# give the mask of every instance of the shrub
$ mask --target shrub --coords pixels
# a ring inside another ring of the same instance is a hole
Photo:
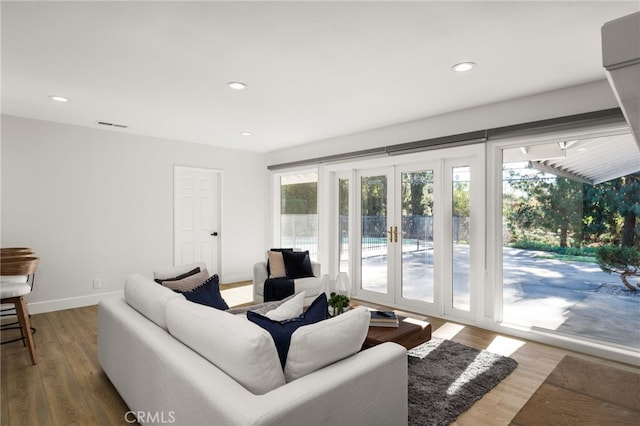
[[[620,274],[621,281],[629,290],[634,291],[638,290],[627,280],[627,276],[640,276],[640,251],[633,247],[624,247],[609,245],[605,245],[596,249],[595,254],[598,264],[602,270],[608,273],[615,273]],[[636,285],[640,288],[640,284]]]

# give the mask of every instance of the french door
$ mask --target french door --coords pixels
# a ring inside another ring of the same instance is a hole
[[[481,276],[482,264],[473,256],[482,251],[472,249],[482,243],[482,236],[476,237],[471,212],[481,208],[474,205],[482,194],[482,185],[478,185],[479,193],[472,193],[471,185],[476,166],[474,158],[451,159],[441,158],[409,165],[398,165],[382,168],[359,170],[355,175],[355,196],[357,200],[354,226],[360,243],[354,245],[353,259],[359,259],[353,265],[357,296],[366,300],[432,314],[471,318],[474,314],[475,276]]]

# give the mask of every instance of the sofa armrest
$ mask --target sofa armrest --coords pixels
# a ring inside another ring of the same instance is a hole
[[[321,264],[317,262],[311,261],[312,270],[315,277],[317,277],[321,278]]]
[[[405,348],[394,343],[384,343],[356,354],[291,382],[264,395],[252,397],[253,401],[248,406],[255,408],[251,424],[280,425],[370,425],[374,424],[389,425],[406,425],[408,421],[408,362]]]
[[[253,270],[253,299],[254,303],[261,303],[263,300],[263,296],[260,295],[264,293],[263,292],[264,282],[268,279],[267,266],[267,262],[259,262],[254,265]]]

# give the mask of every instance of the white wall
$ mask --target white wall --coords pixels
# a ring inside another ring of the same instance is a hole
[[[456,134],[570,115],[618,107],[615,97],[608,82],[603,78],[602,80],[497,103],[485,105],[371,130],[363,132],[310,143],[293,148],[274,151],[267,155],[267,165],[279,164],[336,154],[362,150]]]
[[[126,134],[116,130],[101,130],[2,115],[1,165],[2,189],[1,243],[3,247],[16,246],[31,246],[41,259],[34,290],[29,299],[31,313],[95,304],[104,295],[122,291],[125,277],[135,271],[150,276],[153,268],[173,264],[173,165],[179,165],[219,169],[223,174],[221,249],[221,282],[233,282],[251,279],[253,263],[264,257],[266,172],[263,154]],[[102,279],[102,289],[94,290],[91,284],[94,278]]]

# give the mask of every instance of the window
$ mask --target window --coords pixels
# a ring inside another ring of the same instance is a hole
[[[279,247],[292,247],[297,250],[309,250],[311,259],[316,260],[318,252],[318,220],[317,199],[318,175],[316,171],[309,171],[280,175],[279,180],[280,207],[279,212]]]
[[[346,178],[339,178],[338,181],[338,272],[350,273],[349,256],[349,247],[350,243],[349,234],[349,219],[350,221],[349,209],[350,179]]]
[[[625,288],[618,275],[605,273],[598,264],[597,253],[605,245],[636,247],[640,246],[637,234],[635,206],[640,198],[640,174],[634,173],[597,183],[566,172],[568,166],[557,170],[543,166],[552,162],[544,157],[534,160],[522,161],[533,152],[551,152],[551,148],[558,152],[535,155],[554,155],[554,161],[572,166],[592,148],[586,141],[575,141],[570,144],[549,143],[520,148],[503,149],[502,186],[503,249],[502,253],[503,321],[508,324],[615,345],[640,347],[640,334],[631,323],[637,315],[640,304],[633,292]],[[592,161],[584,163],[594,168]]]

